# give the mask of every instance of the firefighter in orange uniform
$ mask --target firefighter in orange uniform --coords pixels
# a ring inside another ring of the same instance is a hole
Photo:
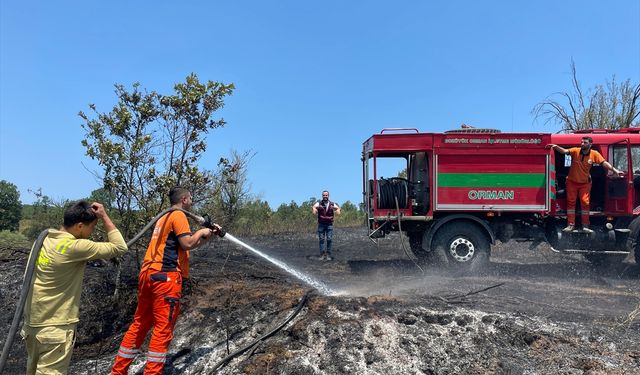
[[[161,374],[165,363],[167,351],[173,336],[173,331],[180,309],[180,301],[182,290],[182,279],[188,277],[189,269],[189,250],[204,244],[220,227],[216,225],[216,229],[203,228],[192,234],[185,213],[180,211],[171,211],[158,220],[154,229],[139,276],[138,285],[138,303],[133,322],[124,336],[110,374],[126,374],[134,358],[141,352],[140,348],[149,330],[153,330],[147,353],[147,359],[144,374]],[[172,207],[187,210],[192,206],[192,196],[187,189],[177,187],[170,191],[169,196]]]
[[[562,154],[571,156],[571,164],[568,176],[566,182],[567,204],[567,216],[568,226],[562,230],[569,233],[574,230],[575,226],[577,197],[580,197],[581,207],[581,219],[583,232],[594,233],[589,227],[589,222],[591,181],[590,170],[593,164],[599,164],[611,171],[618,177],[621,172],[608,163],[599,152],[591,149],[593,141],[591,137],[583,137],[580,146],[566,149],[554,144],[547,145],[548,148],[552,148]]]

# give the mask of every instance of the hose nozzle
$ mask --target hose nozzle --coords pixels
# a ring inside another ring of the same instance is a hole
[[[200,224],[204,227],[214,230],[218,236],[222,238],[226,235],[226,231],[225,231],[217,226],[216,225],[212,220],[208,214],[204,214],[202,218],[203,220]]]

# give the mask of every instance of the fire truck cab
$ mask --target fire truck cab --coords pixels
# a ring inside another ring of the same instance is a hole
[[[492,245],[497,240],[504,242],[511,240],[530,241],[532,248],[542,241],[548,242],[554,251],[583,254],[589,261],[600,265],[622,261],[639,246],[640,218],[640,129],[632,128],[615,131],[597,130],[567,134],[527,133],[505,133],[492,129],[463,128],[442,133],[421,133],[416,128],[385,129],[366,140],[363,145],[363,197],[370,237],[375,240],[393,231],[406,233],[412,251],[421,261],[440,264],[463,271],[473,271],[481,268],[488,262]],[[599,164],[591,168],[592,189],[589,211],[592,233],[580,230],[579,215],[577,229],[566,233],[566,180],[571,162],[570,157],[545,147],[552,143],[566,148],[579,147],[581,139],[586,136],[593,138],[593,147],[612,165],[623,172],[622,176],[612,176]],[[640,249],[635,254],[636,263],[640,263]]]

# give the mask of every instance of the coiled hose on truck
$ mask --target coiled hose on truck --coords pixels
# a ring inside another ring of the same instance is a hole
[[[45,238],[48,233],[48,228],[39,234],[30,252],[20,295],[10,329],[3,348],[2,354],[0,357],[0,375],[4,370],[9,352],[14,340],[26,301],[28,295],[33,284],[33,275],[35,268],[36,259],[37,260]],[[208,221],[203,217],[179,208],[170,207],[159,213],[135,236],[127,243],[127,248],[132,245],[144,235],[161,217],[170,212],[178,210],[183,212],[188,216],[195,220],[201,225],[205,224]]]
[[[377,200],[379,209],[395,209],[396,207],[395,201],[397,196],[398,202],[398,206],[401,208],[406,208],[408,204],[408,198],[409,192],[407,180],[402,178],[390,178],[388,179],[382,178],[377,181]]]

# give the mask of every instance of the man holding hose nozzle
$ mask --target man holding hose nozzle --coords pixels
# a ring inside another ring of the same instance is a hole
[[[148,349],[144,374],[161,374],[166,360],[167,351],[173,337],[173,331],[180,309],[180,300],[182,292],[182,280],[189,275],[189,250],[202,245],[214,234],[223,233],[220,226],[213,224],[212,229],[204,228],[192,233],[186,216],[184,212],[176,210],[167,213],[157,221],[140,271],[138,283],[138,303],[133,321],[123,339],[110,374],[126,374],[134,358],[140,353],[140,349],[149,330],[153,330]],[[190,210],[192,203],[192,196],[188,189],[177,187],[168,192],[172,208]]]
[[[69,206],[64,212],[63,225],[60,230],[50,229],[44,241],[37,260],[33,277],[33,286],[28,294],[24,310],[24,324],[21,334],[25,340],[28,354],[26,374],[67,374],[75,338],[76,326],[79,320],[79,307],[85,266],[88,261],[100,259],[108,259],[123,255],[127,250],[127,246],[121,234],[109,218],[102,204],[79,201]],[[98,220],[102,220],[109,242],[95,242],[88,239],[94,230]]]
[[[333,260],[331,253],[333,225],[334,216],[340,214],[340,208],[336,203],[329,201],[329,192],[325,190],[322,193],[322,200],[314,204],[312,208],[312,213],[318,217],[318,230],[320,254],[319,260]],[[326,251],[324,248],[325,236],[326,238]]]

